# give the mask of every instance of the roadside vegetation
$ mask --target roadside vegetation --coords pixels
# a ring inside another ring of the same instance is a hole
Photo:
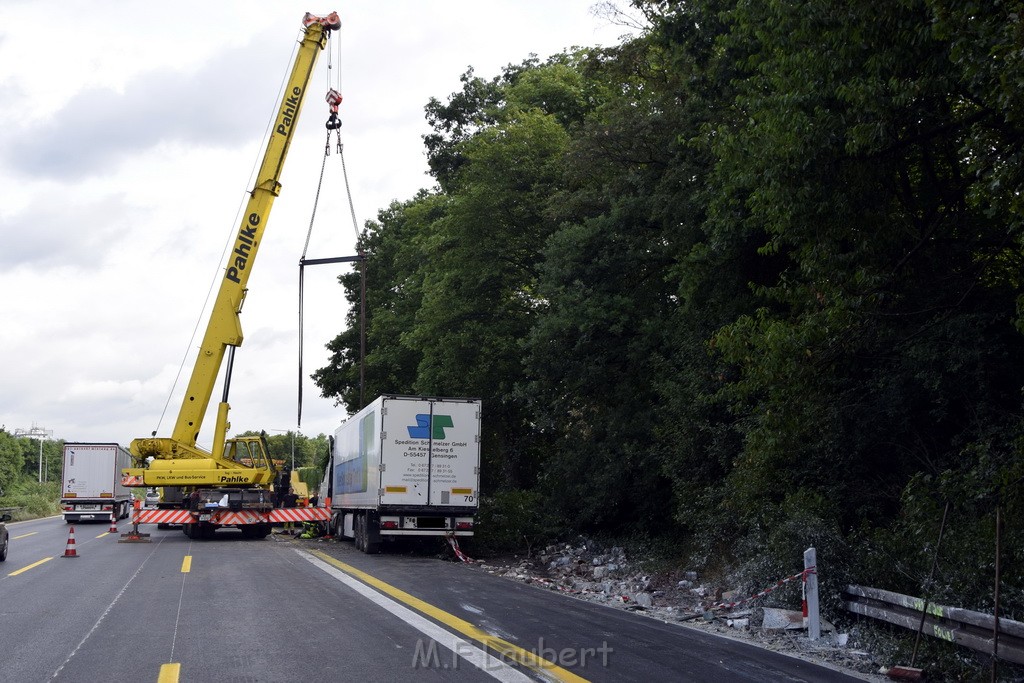
[[[741,591],[793,573],[806,546],[817,546],[827,610],[837,617],[839,591],[847,582],[871,585],[991,614],[994,607],[997,511],[1002,520],[1000,610],[1003,617],[1024,621],[1024,572],[1024,524],[1024,32],[1015,3],[924,0],[878,3],[633,0],[646,28],[614,49],[580,48],[508,65],[497,74],[463,73],[459,92],[427,102],[425,148],[435,187],[395,201],[370,221],[358,247],[365,255],[367,315],[366,401],[386,393],[483,398],[480,546],[529,552],[577,534],[667,548],[688,569],[730,578]],[[36,485],[39,443],[0,431],[0,504],[39,510],[59,472],[60,441],[44,442],[47,484]],[[351,311],[329,348],[332,360],[313,375],[323,394],[354,414],[360,398],[360,273],[340,277]],[[322,469],[327,437],[270,436],[274,458]],[[950,510],[933,582],[927,582],[945,506]]]
[[[0,508],[9,509],[15,521],[59,514],[59,494],[62,460],[63,440],[43,440],[41,445],[38,439],[23,437],[16,437],[4,427],[0,427]],[[40,468],[40,453],[42,453],[42,468]]]
[[[678,550],[689,568],[728,574],[754,588],[798,570],[803,548],[817,546],[826,593],[835,597],[848,581],[922,595],[945,505],[951,509],[931,596],[934,601],[992,612],[998,507],[1006,530],[1024,527],[1024,361],[1024,202],[1024,68],[1020,17],[1006,4],[919,0],[895,3],[755,3],[720,0],[691,3],[636,0],[648,28],[617,48],[575,50],[509,65],[496,74],[464,73],[461,90],[425,106],[432,131],[423,139],[436,187],[395,201],[370,222],[358,248],[366,254],[367,316],[366,398],[393,393],[480,397],[484,404],[482,544],[528,550],[573,533],[659,540]],[[340,278],[353,311],[330,346],[334,357],[314,375],[324,395],[359,410],[359,272]],[[1003,616],[1024,620],[1024,573],[1003,572],[1000,601]],[[1024,565],[1024,534],[1002,533],[1002,567]]]

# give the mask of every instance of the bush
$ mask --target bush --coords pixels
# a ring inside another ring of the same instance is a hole
[[[474,547],[492,552],[532,552],[534,547],[545,544],[554,539],[559,529],[554,517],[543,503],[541,494],[534,491],[507,490],[488,496],[481,496],[480,506],[474,539]]]
[[[8,494],[0,499],[0,508],[12,508],[11,513],[14,521],[19,521],[44,517],[54,516],[60,513],[59,500],[59,484],[55,482],[38,483],[34,482],[20,482],[14,486]]]
[[[729,578],[741,592],[750,595],[788,576],[792,576],[803,569],[803,553],[808,548],[815,547],[820,569],[818,573],[822,613],[828,618],[834,620],[844,614],[841,599],[842,587],[851,582],[852,560],[848,539],[842,534],[835,516],[835,506],[823,495],[799,489],[786,497],[776,511],[765,515],[768,519],[764,526],[751,528],[737,546],[737,554],[741,559]],[[800,604],[800,581],[794,581],[766,598],[761,604],[796,609]]]

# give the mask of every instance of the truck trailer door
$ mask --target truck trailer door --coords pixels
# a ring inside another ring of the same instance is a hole
[[[385,455],[381,477],[381,503],[388,505],[456,506],[475,505],[479,459],[479,402],[394,397],[386,400],[384,406],[382,451]]]
[[[450,401],[432,403],[430,454],[430,504],[436,506],[476,506],[477,480],[480,448],[479,439],[480,412],[478,402]]]

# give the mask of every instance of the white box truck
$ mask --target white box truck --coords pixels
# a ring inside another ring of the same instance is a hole
[[[321,500],[329,500],[332,511],[331,530],[335,538],[353,538],[357,548],[368,553],[378,552],[381,542],[404,537],[441,536],[472,537],[479,496],[481,401],[477,399],[445,398],[387,395],[380,397],[343,423],[334,434],[331,458],[320,493]]]
[[[122,476],[121,469],[132,466],[130,453],[116,443],[65,443],[63,453],[62,491],[60,502],[65,522],[70,523],[90,520],[109,521],[113,513],[119,519],[127,518],[131,512],[132,504],[131,490],[121,484]]]

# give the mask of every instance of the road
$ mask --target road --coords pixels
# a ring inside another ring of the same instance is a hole
[[[117,680],[191,683],[249,681],[589,681],[782,681],[851,682],[859,679],[746,644],[586,602],[491,575],[473,566],[408,554],[364,555],[347,543],[297,540],[277,535],[261,540],[245,540],[237,532],[222,531],[211,541],[191,541],[179,531],[148,528],[151,543],[119,543],[108,523],[75,525],[74,557],[67,557],[69,527],[58,518],[12,524],[9,561],[0,566],[0,670],[3,680],[87,682]]]

